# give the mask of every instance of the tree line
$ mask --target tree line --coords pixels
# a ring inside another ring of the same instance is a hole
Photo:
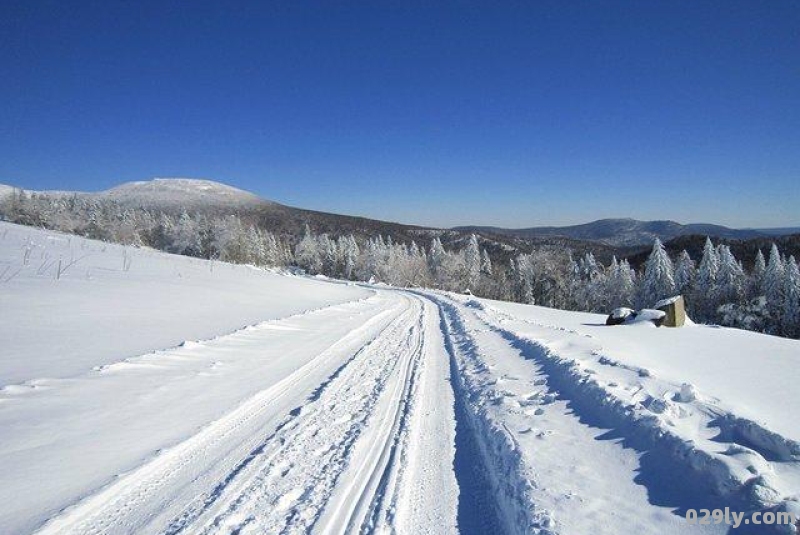
[[[474,233],[447,250],[437,236],[425,248],[412,241],[401,244],[381,235],[359,239],[352,235],[333,236],[315,233],[307,225],[303,236],[278,236],[236,215],[212,215],[201,212],[173,214],[128,207],[114,201],[76,196],[31,195],[19,189],[0,201],[0,216],[9,221],[82,235],[91,238],[135,246],[147,246],[172,253],[266,267],[300,268],[311,274],[351,280],[379,282],[399,286],[433,288],[563,309],[606,313],[617,307],[651,308],[657,300],[679,294],[685,295],[689,315],[697,322],[718,324],[791,337],[800,337],[800,275],[795,257],[784,257],[774,244],[767,260],[760,249],[749,272],[735,257],[728,246],[707,241],[698,263],[684,250],[673,260],[658,239],[642,269],[637,271],[624,259],[613,259],[606,267],[589,252],[576,260],[568,249],[541,245],[529,253],[520,253],[503,262],[492,258]]]

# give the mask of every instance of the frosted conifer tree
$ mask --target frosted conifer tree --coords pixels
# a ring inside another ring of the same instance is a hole
[[[619,267],[619,276],[620,280],[618,290],[620,294],[620,303],[624,306],[632,306],[636,287],[636,282],[634,276],[634,272],[627,260],[621,260]]]
[[[676,294],[684,294],[689,290],[694,280],[696,271],[695,262],[691,258],[688,252],[684,249],[681,253],[676,264],[674,282],[675,280],[675,290]]]
[[[653,306],[659,300],[672,296],[675,292],[674,271],[672,263],[661,241],[656,237],[652,251],[645,265],[645,273],[642,288],[642,304],[647,307]]]
[[[693,298],[690,303],[691,311],[696,318],[702,321],[713,321],[715,311],[717,274],[719,270],[719,258],[716,249],[709,238],[707,238],[704,248],[703,256],[697,271],[693,294]]]
[[[248,228],[245,234],[244,245],[245,243],[246,256],[243,260],[258,266],[264,265],[266,262],[266,252],[262,235],[260,231],[251,225]]]
[[[720,245],[719,250],[719,257],[720,261],[717,277],[717,287],[716,304],[717,306],[730,303],[737,304],[743,302],[745,277],[743,270],[733,255],[729,247],[725,245]]]
[[[493,269],[491,260],[486,250],[483,248],[481,255],[481,273],[485,275],[490,277],[493,273]]]
[[[295,260],[298,265],[312,274],[316,274],[320,272],[322,268],[322,261],[317,240],[311,231],[309,226],[306,224],[304,236],[297,245],[295,249]]]
[[[764,276],[764,291],[767,301],[767,307],[775,322],[780,322],[780,317],[783,312],[785,284],[784,281],[784,264],[777,246],[772,243],[769,259]]]
[[[625,260],[618,262],[614,256],[609,267],[607,280],[605,285],[606,289],[605,292],[607,296],[606,301],[607,308],[628,307],[632,306],[632,299],[634,288],[634,284],[631,275],[631,270],[629,264]]]
[[[179,254],[193,256],[199,256],[201,249],[200,240],[200,236],[195,222],[186,211],[183,211],[177,223],[173,228],[171,238],[171,244],[169,247],[169,251]]]
[[[351,235],[342,241],[340,246],[343,250],[344,268],[344,274],[346,279],[353,279],[358,261],[359,249],[354,237]]]
[[[753,269],[749,278],[748,291],[748,298],[753,299],[758,297],[764,295],[766,264],[765,258],[761,250],[759,249],[755,260]]]
[[[428,257],[428,262],[430,271],[435,283],[440,287],[445,287],[447,276],[446,270],[447,258],[447,254],[439,238],[437,237],[432,240]]]
[[[481,257],[478,243],[476,235],[472,234],[470,237],[464,252],[465,283],[466,287],[474,291],[477,287],[480,275],[481,265]]]
[[[784,299],[783,312],[781,320],[783,334],[794,337],[800,336],[800,271],[794,256],[790,256],[785,268],[784,283]]]

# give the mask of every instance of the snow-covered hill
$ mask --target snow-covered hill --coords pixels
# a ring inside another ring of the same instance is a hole
[[[269,202],[253,194],[237,188],[217,182],[208,180],[181,178],[156,178],[148,181],[128,182],[100,193],[102,197],[123,203],[149,207],[156,206],[171,206],[182,205],[186,206],[219,204],[224,205],[249,205]]]
[[[603,316],[476,299],[462,295],[313,279],[117,246],[4,223],[0,225],[0,437],[0,524],[6,533],[421,533],[600,534],[729,533],[726,524],[688,525],[686,510],[729,508],[743,523],[734,533],[796,533],[792,526],[744,525],[753,513],[800,512],[800,439],[795,422],[800,400],[794,372],[800,359],[799,341],[715,327],[658,328],[648,323],[606,328]]]
[[[186,178],[155,178],[150,180],[130,182],[99,192],[54,191],[27,191],[34,194],[59,197],[66,196],[76,196],[101,200],[110,200],[126,205],[151,209],[171,210],[184,208],[213,207],[249,207],[275,204],[252,193],[225,184],[209,180]],[[10,193],[14,189],[12,186],[0,185],[0,196]]]

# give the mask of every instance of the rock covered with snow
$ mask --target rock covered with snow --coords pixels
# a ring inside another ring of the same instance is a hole
[[[662,299],[655,303],[654,308],[656,309],[660,309],[669,305],[676,303],[676,302],[683,297],[679,295],[668,298]]]
[[[606,325],[618,325],[624,323],[627,318],[635,314],[634,310],[626,307],[620,307],[613,310],[606,320]]]
[[[621,307],[613,310],[606,320],[606,325],[636,324],[641,323],[653,323],[657,326],[660,326],[667,314],[661,310],[647,309],[643,309],[639,311],[635,311],[629,308]]]

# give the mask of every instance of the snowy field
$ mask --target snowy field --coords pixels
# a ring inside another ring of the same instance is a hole
[[[800,511],[800,434],[796,425],[800,394],[794,375],[800,356],[799,341],[713,327],[658,328],[648,323],[606,328],[603,316],[476,299],[461,295],[328,282],[122,247],[0,223],[0,530],[4,533],[536,533],[547,534],[794,533],[794,527],[687,525],[685,510],[728,507],[734,511]]]
[[[177,345],[186,340],[206,339],[262,321],[368,296],[370,292],[349,287],[301,279],[287,283],[287,278],[250,267],[163,254],[152,250],[121,246],[0,222],[0,325],[5,326],[0,333],[3,358],[0,362],[0,387],[42,378],[61,378],[82,373],[93,366],[108,364],[129,356]]]

